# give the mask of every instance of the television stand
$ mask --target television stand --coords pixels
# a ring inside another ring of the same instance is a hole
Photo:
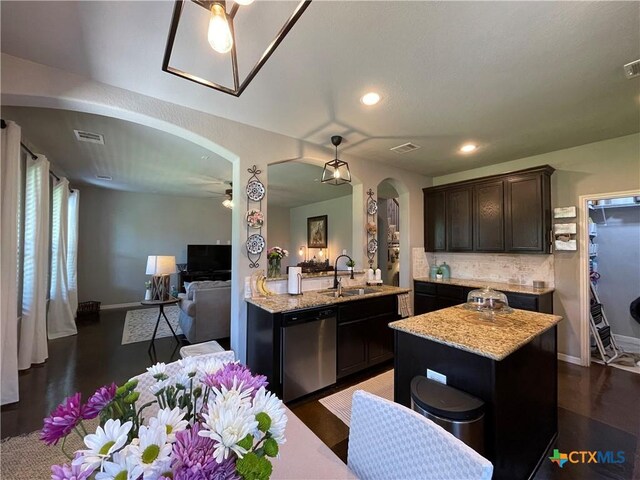
[[[212,271],[188,271],[178,272],[179,289],[181,292],[185,292],[184,286],[184,282],[203,281],[207,280],[214,281],[225,281],[231,279],[231,270],[216,270]]]

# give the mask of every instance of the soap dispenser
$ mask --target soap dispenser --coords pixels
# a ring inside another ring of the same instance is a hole
[[[434,256],[434,259],[429,271],[429,275],[430,279],[435,280],[439,267],[437,264],[437,260]]]

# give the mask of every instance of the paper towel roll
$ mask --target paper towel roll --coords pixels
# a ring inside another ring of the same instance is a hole
[[[288,293],[296,295],[301,293],[301,281],[302,267],[289,267],[288,272]]]

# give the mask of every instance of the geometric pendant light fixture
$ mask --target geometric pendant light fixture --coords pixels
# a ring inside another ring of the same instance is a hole
[[[331,137],[331,141],[336,150],[335,159],[325,163],[322,175],[322,183],[326,183],[332,185],[340,185],[351,182],[351,176],[348,163],[338,159],[338,147],[341,143],[343,138],[337,135]]]
[[[162,70],[182,78],[237,97],[240,96],[283,40],[310,4],[312,0],[303,0],[296,4],[294,10],[290,14],[289,2],[256,2],[252,6],[253,0],[176,0],[175,4],[162,66]],[[275,37],[262,37],[258,40],[253,36],[267,29],[267,17],[274,17],[273,25],[269,24],[266,35],[270,35],[272,26]],[[177,57],[175,65],[170,65],[175,48]],[[204,15],[208,15],[207,29],[201,21]],[[238,35],[243,35],[244,44],[238,45]],[[238,52],[243,53],[247,57],[238,58]],[[278,23],[286,16],[288,16],[283,25]],[[203,47],[205,39],[210,47]],[[202,55],[202,58],[193,59],[197,55]],[[186,41],[180,34],[187,36]],[[281,19],[276,13],[283,15]]]

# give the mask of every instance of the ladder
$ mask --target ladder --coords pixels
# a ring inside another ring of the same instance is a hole
[[[602,359],[605,364],[609,364],[620,356],[621,352],[611,332],[610,325],[606,317],[604,310],[597,293],[594,283],[590,281],[591,302],[590,311],[590,330],[596,346]]]

